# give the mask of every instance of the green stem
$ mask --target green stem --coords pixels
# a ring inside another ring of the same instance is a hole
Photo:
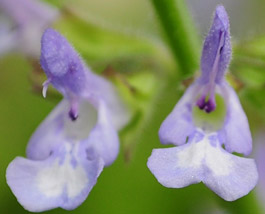
[[[199,57],[198,52],[199,48],[197,35],[194,27],[189,13],[183,0],[151,0],[160,20],[163,27],[166,33],[170,47],[179,66],[180,70],[180,77],[188,77],[193,74],[196,69],[198,69],[198,62]]]

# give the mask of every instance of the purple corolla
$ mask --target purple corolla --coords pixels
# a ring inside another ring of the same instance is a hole
[[[162,124],[159,131],[160,141],[164,144],[173,144],[178,147],[159,149],[154,149],[148,160],[148,167],[160,183],[166,187],[175,188],[181,188],[196,183],[202,182],[222,198],[228,201],[233,201],[249,193],[256,185],[258,177],[255,161],[252,159],[242,157],[232,154],[234,152],[249,155],[252,150],[252,140],[247,118],[242,108],[238,98],[235,92],[228,84],[225,79],[225,73],[228,67],[231,57],[231,48],[228,16],[223,6],[217,6],[211,28],[204,42],[201,60],[201,76],[189,87],[175,107]],[[224,102],[224,116],[221,120],[221,125],[217,127],[205,120],[199,123],[196,112],[200,109],[206,119],[218,109],[223,107],[218,105],[217,98]]]
[[[94,185],[104,166],[111,165],[119,153],[119,142],[117,131],[128,121],[128,115],[113,86],[105,79],[91,72],[85,65],[79,56],[65,38],[55,31],[51,29],[47,29],[42,36],[41,46],[41,65],[46,74],[48,79],[44,84],[43,93],[45,97],[48,85],[51,84],[64,96],[64,98],[37,129],[29,141],[27,149],[27,158],[19,157],[15,158],[8,166],[6,176],[8,184],[21,205],[29,211],[38,212],[58,207],[71,210],[80,205],[86,198]]]

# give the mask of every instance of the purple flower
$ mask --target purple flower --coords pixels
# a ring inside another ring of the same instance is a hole
[[[20,51],[30,56],[39,57],[40,47],[40,42],[41,36],[43,32],[53,21],[58,15],[58,11],[54,8],[43,2],[38,0],[0,0],[0,12],[3,12],[0,16],[0,55],[10,51]]]
[[[224,77],[231,58],[231,48],[228,16],[223,6],[217,6],[211,29],[205,40],[202,53],[201,62],[201,75],[187,90],[175,107],[162,124],[159,131],[159,136],[162,143],[167,144],[171,143],[179,147],[163,149],[154,149],[148,161],[148,167],[162,185],[173,188],[181,188],[194,183],[202,182],[222,198],[228,201],[233,201],[245,195],[256,186],[258,178],[256,166],[254,160],[241,157],[231,154],[233,152],[241,153],[248,156],[252,150],[252,140],[247,119],[235,91],[229,86]],[[218,107],[215,97],[221,97],[225,104],[226,109],[220,109],[226,112],[222,121],[221,119],[221,126],[217,127],[205,120],[199,124],[196,122],[197,118],[194,110],[198,108],[204,111],[204,117],[208,117],[216,111]]]
[[[109,82],[93,73],[87,68],[73,48],[64,37],[57,32],[51,29],[47,29],[43,35],[42,39],[41,58],[41,65],[49,79],[44,84],[43,93],[45,96],[48,85],[51,84],[59,91],[63,94],[64,98],[52,112],[48,116],[35,132],[29,142],[27,149],[27,158],[17,157],[8,165],[6,176],[8,184],[22,206],[27,210],[37,212],[59,207],[69,210],[76,208],[85,200],[95,183],[104,166],[111,165],[118,155],[119,147],[119,142],[117,132],[128,120],[128,115],[124,107],[118,97],[113,87]]]

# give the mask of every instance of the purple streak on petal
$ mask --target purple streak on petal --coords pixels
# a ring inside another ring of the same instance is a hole
[[[247,118],[238,98],[234,90],[228,85],[225,83],[220,86],[221,90],[220,90],[226,102],[227,107],[227,111],[225,121],[223,127],[219,132],[220,136],[224,141],[225,148],[229,153],[235,152],[240,153],[245,155],[249,155],[252,150],[252,140],[251,133],[249,127]]]
[[[167,117],[162,124],[159,130],[159,135],[161,143],[165,144],[169,144],[171,143],[177,145],[181,145],[185,143],[188,136],[193,133],[194,129],[193,123],[192,120],[192,115],[193,99],[195,98],[196,92],[198,89],[196,83],[195,83],[189,87],[186,91],[185,93],[176,105],[173,110]]]
[[[54,30],[52,29],[47,29],[44,33],[42,37],[41,46],[41,57],[40,59],[41,65],[45,72],[47,76],[51,81],[55,88],[61,92],[64,96],[70,96],[70,94],[79,95],[84,90],[86,82],[85,67],[82,61],[77,53],[71,45],[67,41],[64,37]]]
[[[220,5],[216,7],[215,15],[213,21],[212,26],[205,40],[202,53],[201,62],[201,69],[202,73],[199,81],[204,84],[209,83],[212,77],[215,83],[219,83],[223,80],[225,72],[230,62],[231,56],[230,32],[229,29],[229,19],[224,7]]]
[[[119,150],[119,140],[117,132],[111,121],[110,117],[110,113],[107,108],[105,103],[103,101],[99,101],[98,106],[98,120],[96,125],[91,131],[88,139],[86,140],[85,141],[87,145],[88,150],[86,151],[90,151],[92,147],[94,152],[95,151],[99,156],[103,158],[104,161],[106,166],[112,164],[113,162],[117,157]],[[88,152],[88,156],[90,157],[92,155]]]
[[[35,161],[19,157],[13,160],[9,165],[7,169],[6,176],[7,182],[12,191],[22,206],[26,209],[33,212],[39,212],[59,207],[69,210],[75,209],[78,206],[84,201],[95,184],[99,175],[103,168],[103,162],[101,158],[97,158],[92,160],[87,160],[86,157],[85,151],[76,149],[72,154],[68,150],[69,148],[64,147],[63,149],[57,150],[54,154],[44,161]],[[75,167],[72,163],[72,157],[76,160]]]

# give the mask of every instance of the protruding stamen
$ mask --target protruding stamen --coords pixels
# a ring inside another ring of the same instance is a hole
[[[79,105],[77,101],[75,100],[74,99],[71,103],[71,107],[68,114],[71,120],[74,121],[78,118]]]
[[[43,87],[42,94],[45,99],[46,97],[46,95],[48,87],[51,82],[51,79],[47,79],[42,85]]]

